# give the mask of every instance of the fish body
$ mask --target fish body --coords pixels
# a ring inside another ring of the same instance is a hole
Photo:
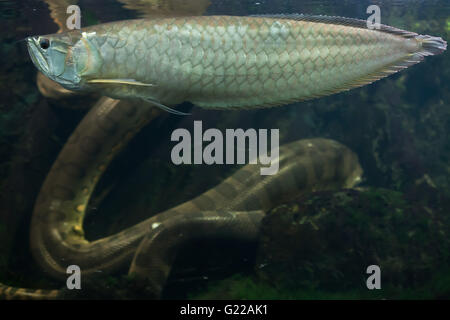
[[[440,53],[446,49],[446,42],[440,38],[422,35],[386,26],[373,30],[367,28],[366,21],[336,17],[288,15],[253,17],[212,16],[129,20],[103,24],[65,33],[28,39],[29,52],[35,64],[42,72],[68,89],[75,90],[96,91],[113,98],[137,98],[168,106],[172,106],[187,101],[204,108],[246,108],[275,106],[324,96],[368,84],[421,61],[426,56]]]

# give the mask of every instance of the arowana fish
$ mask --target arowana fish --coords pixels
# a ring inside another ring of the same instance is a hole
[[[368,29],[366,21],[336,17],[295,15],[249,17],[213,16],[131,20],[107,23],[59,34],[27,38],[29,53],[36,67],[48,77],[70,90],[95,91],[113,98],[136,98],[145,100],[169,111],[171,107],[186,101],[205,108],[247,108],[276,106],[323,96],[366,85],[419,62],[426,56],[438,54],[446,50],[447,43],[442,38],[418,34],[383,25],[378,29]]]

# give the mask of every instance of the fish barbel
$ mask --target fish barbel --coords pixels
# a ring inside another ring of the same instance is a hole
[[[107,96],[120,99],[133,98],[143,99],[165,109],[186,101],[205,108],[250,108],[275,106],[319,97],[366,85],[419,62],[426,56],[438,54],[446,50],[447,43],[439,37],[425,36],[383,25],[378,29],[368,29],[366,21],[339,17],[292,15],[249,17],[215,16],[128,20],[103,24],[54,35],[31,37],[27,39],[29,53],[36,67],[48,77],[70,90],[95,91]]]

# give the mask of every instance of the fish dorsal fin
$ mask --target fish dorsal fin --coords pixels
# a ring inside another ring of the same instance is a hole
[[[442,38],[423,35],[382,24],[374,31],[395,35],[407,39],[415,39],[421,42],[423,50],[417,53],[418,56],[424,56],[441,54],[443,52],[447,49],[447,43]],[[260,17],[278,19],[286,19],[300,21],[321,23],[339,25],[353,27],[355,28],[368,29],[367,20],[334,16],[317,15],[295,14],[279,14],[275,15],[252,15],[252,17]]]
[[[315,15],[299,14],[278,14],[274,15],[252,15],[252,17],[272,18],[277,19],[286,19],[300,21],[321,23],[339,25],[352,27],[364,29],[369,29],[367,25],[367,20],[358,19],[352,18],[348,18],[336,16]],[[385,25],[380,25],[379,29],[373,29],[380,32],[392,34],[400,36],[404,38],[414,38],[419,35],[413,32],[407,31],[393,27]]]

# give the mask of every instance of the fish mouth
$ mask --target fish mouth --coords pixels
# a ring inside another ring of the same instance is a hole
[[[26,39],[28,51],[31,59],[34,65],[42,72],[46,75],[49,75],[49,65],[47,61],[42,53],[40,49],[39,42],[39,37],[29,37]]]

